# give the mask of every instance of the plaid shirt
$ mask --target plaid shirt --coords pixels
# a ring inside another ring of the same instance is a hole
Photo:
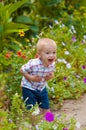
[[[43,77],[43,78],[47,75],[49,75],[49,73],[53,72],[55,67],[54,63],[48,66],[49,67],[44,67],[43,63],[42,62],[39,58],[35,58],[37,59],[33,59],[31,60],[26,64],[21,67],[21,69],[24,73],[28,73],[32,75],[35,75]],[[47,82],[43,80],[39,82],[30,82],[23,76],[21,83],[21,86],[24,87],[28,88],[32,90],[37,90],[35,89],[42,90],[45,88],[45,87],[47,83]]]

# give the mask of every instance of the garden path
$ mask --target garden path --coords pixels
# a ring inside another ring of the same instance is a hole
[[[86,94],[85,94],[83,95],[77,100],[65,100],[61,109],[57,111],[54,112],[59,114],[64,113],[67,115],[67,118],[73,117],[77,119],[77,120],[80,124],[80,128],[75,130],[83,130],[84,127],[85,129],[86,130]]]

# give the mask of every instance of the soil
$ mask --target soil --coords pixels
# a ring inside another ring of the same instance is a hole
[[[76,130],[79,130],[79,129],[82,130],[86,130],[86,94],[82,95],[79,99],[75,100],[65,100],[62,107],[61,108],[61,109],[56,111],[55,109],[54,112],[59,114],[64,113],[67,115],[67,118],[74,117],[80,124],[80,128],[78,129],[76,127]]]

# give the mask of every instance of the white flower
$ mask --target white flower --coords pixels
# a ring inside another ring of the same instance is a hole
[[[15,93],[15,96],[18,97],[18,93]]]
[[[54,88],[52,86],[51,90],[54,94]]]
[[[71,29],[75,30],[73,29],[75,29],[73,25],[72,24]]]
[[[63,52],[67,55],[71,54],[67,51]]]
[[[67,61],[64,59],[59,59],[56,61],[60,62],[64,62],[63,63],[67,64]]]
[[[9,118],[8,120],[11,124],[13,122],[12,119]]]
[[[47,89],[51,90],[50,89],[50,88],[47,83],[46,81],[46,85]]]
[[[82,36],[85,38],[83,39],[86,39],[86,35]]]
[[[58,58],[57,61],[59,62],[63,62],[61,61],[63,60]]]
[[[53,126],[53,130],[57,130],[58,126],[54,124]]]
[[[37,115],[41,112],[40,111],[38,107],[34,109],[36,110],[32,112],[32,115]]]
[[[62,23],[62,27],[65,27],[64,23],[63,25]]]
[[[55,98],[55,95],[53,95],[52,98]]]
[[[35,126],[36,130],[40,130],[39,129],[38,125]]]
[[[71,29],[70,28],[69,31],[72,35],[73,33]]]
[[[80,78],[80,75],[76,75],[77,78]]]
[[[77,120],[76,127],[77,128],[79,129],[81,125]]]
[[[67,46],[66,45],[63,41],[62,44],[63,46]]]
[[[76,30],[73,30],[73,33],[76,33]]]
[[[74,27],[75,26],[71,26],[71,31],[72,29],[73,33],[76,33],[76,31]]]
[[[71,64],[69,62],[68,64],[67,62],[66,67],[70,69],[71,68]]]
[[[57,20],[53,21],[57,24],[59,24],[59,22]]]
[[[69,84],[73,87],[75,87],[76,84],[73,82],[72,82]]]
[[[50,24],[49,26],[50,30],[52,27]]]
[[[66,64],[67,64],[67,61],[64,59],[62,59],[62,62]]]

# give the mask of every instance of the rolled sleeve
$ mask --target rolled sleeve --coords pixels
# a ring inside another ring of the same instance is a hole
[[[30,63],[28,61],[28,63],[22,66],[21,69],[24,73],[27,73],[31,71],[30,67]]]

